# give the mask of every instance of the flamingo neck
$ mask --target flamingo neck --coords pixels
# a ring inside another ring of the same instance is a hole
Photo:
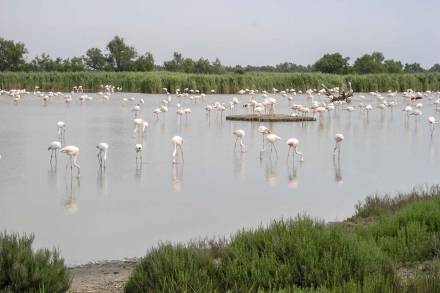
[[[178,144],[174,143],[174,147],[173,154],[172,154],[174,158],[176,156],[177,152],[177,145]]]

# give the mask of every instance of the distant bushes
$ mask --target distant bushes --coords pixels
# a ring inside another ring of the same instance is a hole
[[[64,260],[59,256],[58,252],[45,249],[38,250],[34,252],[32,249],[33,236],[20,236],[13,234],[0,233],[0,291],[5,292],[64,292],[69,288],[70,280],[67,270],[64,264]]]
[[[122,87],[124,92],[161,93],[163,87],[174,93],[177,88],[183,90],[184,88],[197,89],[207,94],[212,90],[224,94],[235,94],[241,89],[265,89],[270,91],[274,88],[281,90],[294,88],[298,91],[312,88],[319,89],[323,83],[330,87],[340,86],[348,80],[352,82],[353,88],[356,92],[385,91],[391,90],[396,91],[403,91],[410,88],[418,91],[433,90],[440,90],[440,73],[398,74],[391,74],[339,75],[316,73],[250,73],[238,74],[234,73],[216,74],[192,74],[161,71],[159,72],[0,72],[0,88],[4,89],[21,88],[32,90],[38,85],[41,90],[62,91],[70,92],[74,86],[81,85],[87,91],[100,91],[100,84],[110,84]]]
[[[163,245],[151,251],[133,272],[126,286],[126,292],[312,292],[437,292],[440,287],[439,281],[440,263],[440,190],[438,186],[427,190],[416,190],[407,194],[401,194],[397,199],[373,197],[358,205],[356,215],[346,223],[327,224],[307,217],[276,221],[266,227],[241,231],[232,237],[230,241],[221,245],[211,244],[212,249],[192,245],[184,246]],[[426,261],[430,262],[429,269],[410,278],[402,278],[399,274],[399,269],[402,265],[422,263]],[[368,225],[362,221],[368,219]]]

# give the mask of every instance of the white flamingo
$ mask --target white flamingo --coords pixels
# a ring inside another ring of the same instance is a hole
[[[137,118],[133,120],[135,127],[133,131],[134,135],[138,135],[141,137],[142,137],[145,131],[145,130],[148,126],[148,122],[140,118]]]
[[[440,123],[434,118],[436,117],[431,116],[429,118],[428,116],[428,121],[430,125],[431,131],[431,136],[433,133],[435,128],[435,124],[436,124]]]
[[[142,162],[142,156],[143,148],[142,144],[137,144],[135,145],[136,157],[136,166],[141,166]],[[141,164],[138,164],[139,163]]]
[[[107,143],[103,142],[100,142],[96,147],[98,150],[98,154],[97,154],[99,166],[101,169],[105,169],[106,168],[106,164],[108,147],[109,147]]]
[[[237,129],[239,130],[235,130],[233,133],[235,136],[236,137],[234,147],[234,152],[236,149],[237,143],[239,140],[240,148],[240,149],[242,153],[246,151],[245,149],[245,145],[243,141],[243,139],[245,136],[245,131],[241,129]]]
[[[57,122],[58,132],[58,137],[61,142],[64,142],[65,140],[65,126],[66,128],[65,122],[61,121],[59,121]]]
[[[51,166],[53,158],[55,158],[55,162],[57,162],[57,153],[60,148],[61,150],[61,143],[58,141],[52,141],[49,146],[48,149],[48,151],[51,151],[50,162]]]
[[[338,157],[340,154],[341,144],[344,139],[344,135],[340,133],[337,133],[335,136],[335,140],[334,155],[337,149],[338,151]]]
[[[71,145],[70,146],[66,146],[59,150],[61,152],[69,156],[69,160],[66,164],[66,173],[70,161],[70,164],[71,174],[73,174],[73,166],[75,166],[78,170],[78,178],[80,175],[80,167],[77,163],[77,158],[79,154],[79,148],[75,146]]]
[[[290,155],[290,150],[293,149],[292,154],[294,160],[294,155],[296,154],[300,156],[300,160],[301,162],[304,161],[304,157],[303,153],[298,151],[299,140],[296,138],[291,138],[287,140],[286,143],[289,147],[288,151],[287,158],[288,159]]]
[[[260,152],[264,152],[265,150],[265,139],[266,135],[271,133],[271,132],[266,126],[260,125],[262,126],[259,126],[257,131],[262,134],[262,148]]]
[[[281,140],[281,137],[280,137],[275,134],[271,133],[267,135],[267,140],[270,144],[271,146],[271,153],[273,149],[274,149],[277,156],[278,158],[278,154],[275,144],[278,140]]]
[[[183,157],[183,150],[182,146],[184,141],[182,137],[178,136],[174,136],[171,140],[174,146],[174,149],[172,155],[173,158],[172,161],[173,164],[177,164],[177,148],[179,148],[181,155],[182,164],[184,160]]]

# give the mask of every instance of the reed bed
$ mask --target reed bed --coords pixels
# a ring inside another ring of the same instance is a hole
[[[213,90],[220,94],[235,94],[241,89],[260,89],[271,90],[275,88],[279,90],[292,89],[305,91],[310,88],[320,89],[322,82],[330,87],[345,85],[347,81],[351,81],[355,92],[386,91],[404,91],[409,88],[419,91],[440,91],[440,73],[395,74],[340,75],[316,73],[271,73],[257,72],[241,74],[233,73],[217,74],[191,74],[160,71],[154,72],[0,72],[0,89],[22,89],[33,90],[37,85],[41,90],[52,91],[70,91],[75,86],[82,85],[85,90],[90,92],[101,91],[100,85],[110,84],[122,87],[124,92],[155,93],[161,93],[163,87],[174,93],[176,89],[197,89],[205,93],[209,93]]]

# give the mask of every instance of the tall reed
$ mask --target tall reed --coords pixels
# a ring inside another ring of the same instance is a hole
[[[166,87],[171,93],[178,89],[197,89],[207,94],[212,90],[222,94],[235,94],[242,88],[271,90],[275,88],[279,90],[293,89],[305,91],[310,88],[319,89],[322,83],[330,87],[340,86],[348,81],[352,81],[353,89],[358,92],[383,91],[403,91],[410,88],[419,91],[431,90],[436,91],[440,90],[440,73],[398,74],[338,75],[316,73],[248,73],[244,74],[228,73],[218,75],[191,74],[160,71],[156,72],[0,72],[0,89],[26,88],[28,90],[33,90],[35,86],[39,86],[41,90],[62,91],[71,91],[73,86],[82,85],[84,89],[91,92],[100,91],[100,84],[110,84],[123,87],[123,91],[129,92],[152,93],[159,93]]]

